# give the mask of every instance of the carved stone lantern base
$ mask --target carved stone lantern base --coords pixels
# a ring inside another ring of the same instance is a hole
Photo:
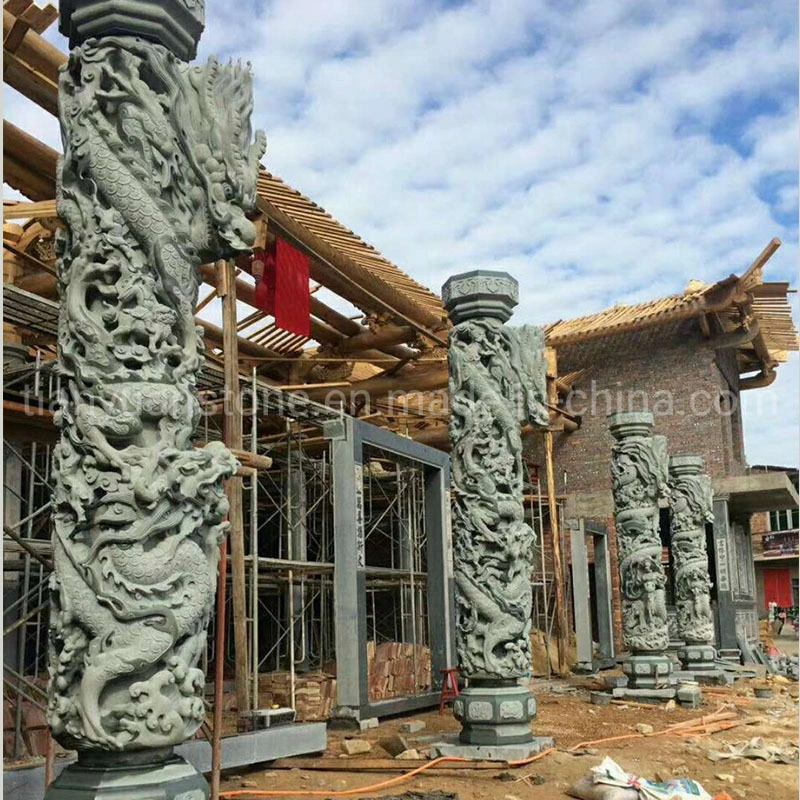
[[[454,716],[463,726],[459,739],[463,744],[484,745],[520,744],[532,742],[533,736],[530,723],[536,718],[537,706],[535,698],[526,687],[520,686],[516,681],[486,680],[471,679],[469,685],[454,702],[453,708]]]
[[[693,644],[687,643],[677,651],[677,655],[685,671],[697,673],[702,672],[712,672],[716,671],[715,663],[716,655],[716,651],[713,646],[706,643]]]
[[[145,751],[126,753],[81,754],[78,762],[67,767],[47,789],[46,800],[154,800],[208,800],[209,794],[208,784],[201,774],[181,757],[174,756],[170,747],[162,751]]]
[[[536,718],[537,708],[536,700],[527,688],[519,685],[516,680],[493,680],[472,678],[468,687],[455,699],[453,706],[454,717],[463,724],[460,734],[446,737],[432,747],[436,755],[481,760],[494,760],[509,761],[524,760],[554,745],[552,737],[537,737],[532,734],[531,723]]]
[[[673,662],[667,655],[655,653],[634,653],[622,664],[622,671],[628,678],[628,689],[653,689],[663,687],[669,684],[673,668]]]

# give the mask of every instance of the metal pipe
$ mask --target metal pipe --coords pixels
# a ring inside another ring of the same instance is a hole
[[[19,545],[25,552],[25,557],[31,556],[35,559],[50,572],[54,568],[50,562],[33,548],[25,538],[21,537],[10,528],[4,524],[3,527],[3,532]],[[32,516],[29,515],[29,519],[32,523]]]
[[[289,626],[289,655],[290,677],[290,706],[293,710],[297,707],[295,698],[296,690],[294,608],[293,570],[289,569],[288,574],[288,604]],[[291,561],[293,558],[293,524],[291,482],[292,459],[291,454],[291,424],[287,418],[286,422],[287,438],[287,490],[286,494],[287,512],[287,551]]]
[[[15,523],[8,525],[4,525],[4,531],[14,531],[20,528],[30,520],[31,520],[52,506],[52,501],[47,501],[44,505],[39,507],[33,512],[27,515]]]
[[[412,476],[411,485],[411,493],[407,492],[408,522],[406,528],[409,550],[411,612],[412,646],[412,670],[414,682],[414,694],[417,694],[419,683],[418,679],[417,650],[417,627],[416,604],[416,590],[414,578],[416,552],[417,548],[416,525],[413,531],[413,540],[410,521],[417,518],[411,504],[416,498],[414,492],[415,482]]]
[[[25,548],[23,575],[21,617],[24,621],[19,628],[18,640],[17,669],[20,675],[24,674],[25,670],[26,630],[25,626],[28,618],[28,593],[30,589],[30,574],[31,558],[29,548]],[[14,749],[15,757],[19,758],[22,754],[22,699],[19,692],[16,699]],[[29,475],[27,512],[29,512],[33,505],[35,486],[35,473],[32,469]],[[35,464],[37,442],[32,442],[31,447],[31,460]],[[27,522],[27,538],[31,538],[32,519]]]
[[[26,623],[32,618],[48,607],[50,601],[46,601],[19,618],[14,623],[3,629],[3,637],[18,629]]]
[[[217,612],[215,638],[215,675],[212,741],[211,800],[219,800],[220,789],[222,716],[223,696],[225,632],[226,616],[225,612],[227,569],[227,536],[220,545],[220,562],[217,592]]]
[[[256,710],[259,706],[259,679],[258,668],[259,638],[259,608],[258,589],[259,579],[258,536],[258,479],[257,472],[252,474],[251,483],[250,534],[251,538],[251,609],[252,630],[251,643],[252,665],[252,707]],[[258,409],[258,402],[257,369],[253,367],[251,380],[252,402],[251,427],[251,451],[253,455],[257,455],[258,429],[257,417]]]

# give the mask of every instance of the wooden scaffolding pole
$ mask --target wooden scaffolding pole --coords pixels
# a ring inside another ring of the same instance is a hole
[[[565,599],[561,539],[561,527],[559,523],[554,475],[553,454],[553,433],[549,429],[545,433],[547,494],[553,552],[553,567],[556,598],[556,605],[555,609],[558,663],[558,672],[563,675],[567,670],[568,629]]]
[[[219,800],[222,761],[221,752],[221,746],[223,715],[224,651],[226,616],[225,612],[227,580],[227,539],[223,539],[220,548],[220,562],[217,591],[217,606],[215,648],[215,672],[213,718],[211,749],[212,750],[211,789],[211,800]]]
[[[558,663],[558,673],[563,674],[568,671],[567,657],[568,645],[568,626],[566,610],[562,553],[561,528],[558,511],[555,482],[553,452],[553,432],[549,428],[545,433],[545,458],[547,495],[553,555],[553,568],[556,599],[555,614]],[[552,407],[557,406],[557,390],[556,386],[557,368],[556,351],[552,348],[547,348],[547,384],[548,404]]]
[[[233,477],[227,483],[227,493],[230,505],[229,516],[229,548],[231,564],[231,582],[235,664],[235,690],[239,715],[249,711],[249,695],[248,648],[246,621],[246,588],[244,542],[244,525],[242,503],[242,477]],[[239,383],[239,374],[235,272],[233,262],[220,261],[217,265],[221,278],[218,292],[222,299],[223,346],[224,372],[225,378],[223,440],[229,449],[243,450],[243,435]]]

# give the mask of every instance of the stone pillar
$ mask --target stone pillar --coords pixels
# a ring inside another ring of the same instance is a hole
[[[713,643],[715,635],[714,620],[710,599],[711,584],[706,539],[706,524],[714,520],[712,486],[710,477],[703,473],[703,459],[697,455],[672,456],[669,463],[670,494],[671,548],[675,571],[674,580],[678,628],[685,645],[678,650],[678,656],[685,670],[693,672],[714,672],[716,653]]]
[[[468,680],[468,686],[454,703],[454,714],[462,724],[460,754],[492,758],[507,750],[502,746],[515,745],[528,754],[553,741],[533,738],[530,724],[536,714],[536,699],[521,681],[531,676],[531,594],[530,573],[534,531],[524,522],[521,423],[533,422],[544,427],[547,421],[543,330],[531,327],[513,328],[504,326],[518,300],[518,283],[506,273],[476,271],[452,277],[443,287],[443,299],[452,321],[448,353],[456,615],[456,643],[461,675]]]
[[[208,791],[204,778],[173,752],[173,747],[194,736],[204,720],[204,675],[199,666],[215,596],[220,547],[228,508],[222,482],[237,469],[236,461],[220,442],[195,449],[191,437],[200,413],[195,383],[203,361],[203,342],[194,321],[199,264],[235,256],[252,246],[256,230],[244,214],[254,206],[258,160],[263,152],[263,137],[251,142],[252,91],[250,70],[237,64],[189,65],[203,27],[203,0],[61,0],[60,28],[73,48],[59,78],[59,104],[64,153],[59,162],[56,208],[67,229],[57,235],[58,282],[61,298],[58,363],[63,388],[55,421],[62,435],[54,451],[54,574],[51,583],[49,721],[55,739],[79,756],[47,790],[48,800],[124,796],[128,798],[204,798]]]
[[[623,671],[628,677],[628,688],[650,690],[668,685],[673,663],[666,654],[669,642],[665,596],[666,577],[661,561],[662,546],[659,531],[659,500],[666,497],[668,489],[668,468],[666,438],[652,435],[653,415],[647,412],[624,412],[609,415],[610,430],[616,441],[613,446],[611,468],[623,611],[623,634],[625,646],[632,654],[623,664]]]

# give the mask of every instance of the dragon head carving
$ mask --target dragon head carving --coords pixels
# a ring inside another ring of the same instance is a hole
[[[182,135],[197,136],[195,140],[186,142],[186,151],[192,161],[192,166],[204,189],[210,236],[193,236],[194,242],[205,241],[206,247],[199,248],[201,257],[208,258],[231,257],[239,252],[249,250],[255,241],[255,228],[245,215],[254,208],[259,162],[267,147],[263,131],[257,131],[253,142],[250,121],[253,106],[252,93],[252,74],[248,65],[233,62],[222,64],[212,57],[205,65],[192,68],[189,78],[196,93],[195,124],[179,130]]]

